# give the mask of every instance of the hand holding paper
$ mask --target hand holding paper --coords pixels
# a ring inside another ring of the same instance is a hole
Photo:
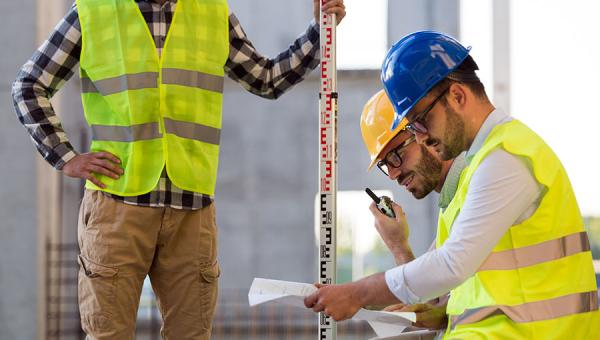
[[[318,286],[319,290],[313,293],[304,299],[304,303],[306,307],[311,309],[316,312],[323,312],[331,317],[336,321],[340,321],[348,319],[357,313],[362,306],[362,299],[355,287],[355,283],[345,283],[347,284],[329,285]]]
[[[319,290],[312,284],[255,278],[249,292],[249,302],[252,307],[261,304],[280,304],[298,307],[305,308],[304,299]],[[407,312],[394,312],[372,311],[359,308],[355,315],[351,319],[358,320],[365,320],[370,324],[379,337],[384,337],[397,335],[401,333],[405,327],[410,325],[417,320],[415,313]]]

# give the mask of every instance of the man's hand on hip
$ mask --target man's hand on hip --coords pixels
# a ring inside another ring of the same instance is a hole
[[[324,0],[326,2],[323,6],[323,11],[328,14],[336,14],[336,19],[338,25],[346,15],[345,6],[343,0]],[[313,0],[313,7],[314,17],[318,25],[320,22],[320,3],[322,0]]]
[[[123,169],[118,165],[122,162],[114,155],[107,152],[89,152],[91,153],[80,154],[74,157],[63,166],[62,170],[68,177],[80,178],[88,180],[100,188],[104,188],[107,186],[94,176],[94,174],[98,174],[117,179],[124,173]]]

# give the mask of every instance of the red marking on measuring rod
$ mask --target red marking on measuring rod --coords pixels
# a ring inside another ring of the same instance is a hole
[[[320,283],[331,284],[336,282],[336,242],[337,160],[337,103],[338,99],[337,90],[336,49],[336,20],[335,15],[329,15],[321,11],[320,22],[321,79],[319,96],[320,100],[319,139],[319,190],[320,214],[319,222],[318,279]],[[336,339],[336,325],[334,319],[320,312],[318,319],[320,340],[331,340]],[[321,9],[326,1],[321,0]]]
[[[328,65],[326,60],[322,60],[321,63],[321,78],[326,79],[327,79],[328,73]],[[325,80],[324,83],[326,83]]]

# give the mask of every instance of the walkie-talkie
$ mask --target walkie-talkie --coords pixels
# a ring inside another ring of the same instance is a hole
[[[394,212],[392,208],[392,201],[389,197],[385,196],[379,197],[370,189],[369,188],[365,188],[365,192],[371,197],[376,204],[379,210],[387,216],[392,218],[396,217]]]

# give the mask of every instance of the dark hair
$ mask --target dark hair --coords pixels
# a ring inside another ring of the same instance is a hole
[[[440,93],[446,89],[454,83],[459,83],[467,87],[480,99],[489,100],[485,91],[484,86],[474,71],[479,70],[478,66],[472,57],[469,55],[457,68],[432,88],[431,93]],[[447,98],[442,98],[445,103]]]

